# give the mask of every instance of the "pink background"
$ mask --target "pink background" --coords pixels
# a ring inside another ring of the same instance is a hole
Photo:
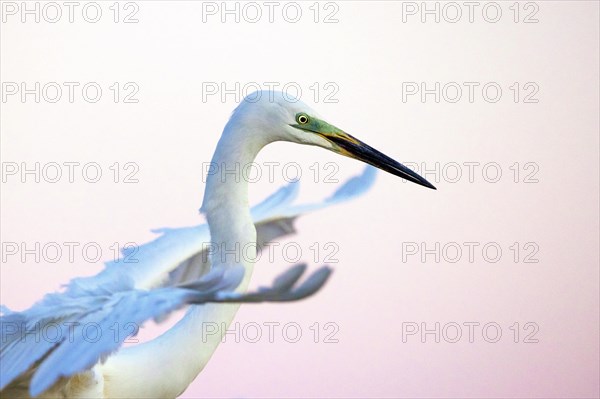
[[[106,91],[101,102],[21,103],[16,97],[2,103],[1,150],[2,162],[98,162],[106,173],[113,162],[136,162],[140,167],[137,184],[116,184],[108,177],[93,185],[78,178],[75,183],[21,182],[12,176],[1,188],[2,242],[98,242],[107,261],[112,257],[109,247],[115,242],[145,242],[153,237],[150,228],[194,225],[202,221],[197,214],[203,194],[202,163],[208,161],[235,102],[231,95],[223,104],[216,95],[202,102],[202,82],[242,82],[297,82],[303,89],[302,99],[320,112],[327,120],[401,161],[445,165],[452,162],[499,163],[503,173],[499,183],[486,183],[479,168],[472,183],[464,176],[456,183],[426,175],[439,188],[436,193],[381,173],[373,190],[358,200],[300,218],[297,235],[282,241],[298,243],[312,267],[324,262],[324,253],[315,263],[310,245],[338,244],[333,280],[316,296],[299,304],[243,306],[235,320],[243,326],[251,322],[296,322],[303,330],[302,340],[290,344],[277,333],[273,341],[223,343],[206,368],[182,397],[599,397],[598,70],[598,2],[539,1],[538,24],[513,23],[511,3],[500,2],[504,15],[498,23],[486,23],[478,12],[473,23],[421,22],[415,16],[402,23],[402,2],[339,2],[338,24],[313,23],[307,2],[301,4],[307,16],[294,25],[277,18],[274,23],[221,22],[216,17],[203,24],[200,2],[139,2],[138,24],[113,24],[108,16],[98,23],[21,23],[13,17],[1,27],[1,79],[5,82],[99,82]],[[75,276],[95,274],[102,263],[70,262],[64,257],[55,264],[9,257],[1,266],[1,304],[20,310]],[[335,185],[312,181],[310,164],[336,162],[340,181],[362,169],[358,163],[319,149],[276,143],[261,152],[258,161],[299,162],[305,175],[300,201],[326,197]],[[416,96],[402,103],[402,82],[497,82],[504,90],[500,101],[490,104],[477,95],[474,102],[420,102]],[[425,243],[429,249],[438,243],[495,242],[504,250],[498,263],[485,262],[479,249],[472,263],[464,256],[456,263],[412,256],[403,262],[403,242]],[[480,322],[472,344],[465,335],[457,344],[418,335],[402,340],[402,327],[407,321],[425,325]],[[113,104],[108,88],[114,82],[137,82],[139,104]],[[538,103],[514,103],[509,85],[536,82]],[[512,243],[536,242],[538,263],[513,262]],[[337,103],[315,102],[309,86],[333,81],[338,88]],[[311,324],[337,323],[337,343],[313,342]],[[274,265],[260,261],[252,284],[265,284],[286,262],[280,252]],[[537,163],[537,183],[514,182],[511,164]],[[250,188],[253,203],[284,183],[280,174],[276,182],[261,181]],[[481,325],[497,322],[504,334],[496,344],[482,338]],[[523,343],[527,321],[538,325],[537,343]],[[159,329],[151,326],[140,333],[145,340],[155,335]],[[509,327],[517,321],[521,327],[517,344]]]

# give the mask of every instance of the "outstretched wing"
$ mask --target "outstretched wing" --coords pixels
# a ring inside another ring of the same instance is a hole
[[[124,278],[132,279],[136,288],[150,288],[162,285],[174,285],[197,277],[208,271],[206,251],[210,240],[210,233],[207,224],[178,228],[165,228],[153,230],[161,235],[149,243],[133,248],[123,249],[123,258],[106,263],[106,268],[95,276],[74,279],[81,286],[85,286],[92,290],[99,286]],[[293,182],[281,188],[250,210],[257,229],[258,244],[267,242],[283,235],[294,232],[292,221],[299,215],[314,211],[358,197],[370,189],[374,182],[377,171],[374,167],[366,166],[362,174],[353,177],[339,186],[333,194],[323,201],[309,204],[294,205],[293,202],[299,192],[299,182]],[[190,278],[185,277],[190,273]]]
[[[244,266],[223,267],[215,268],[198,280],[179,287],[164,287],[148,291],[125,286],[120,290],[102,295],[74,296],[68,295],[49,296],[28,311],[9,314],[0,320],[2,331],[13,331],[7,338],[11,341],[2,347],[0,354],[0,373],[2,377],[0,389],[4,389],[9,383],[32,367],[36,367],[30,386],[31,395],[36,396],[48,389],[62,377],[69,377],[92,367],[102,359],[116,351],[129,336],[120,332],[120,328],[127,325],[138,326],[149,320],[175,310],[186,304],[237,302],[294,301],[310,296],[323,286],[332,272],[328,267],[322,267],[298,285],[298,281],[306,271],[306,265],[295,265],[275,279],[271,287],[245,294],[234,294],[234,290],[244,277]],[[48,318],[41,315],[59,312],[69,308],[69,304],[75,301],[87,304],[85,310],[63,313],[61,317]],[[33,344],[35,335],[40,342]]]
[[[329,197],[321,202],[306,204],[294,205],[293,201],[297,197],[299,182],[292,183],[280,189],[265,200],[252,208],[252,216],[255,223],[257,234],[257,245],[259,250],[278,238],[295,233],[294,222],[298,216],[350,200],[363,194],[371,188],[375,180],[377,169],[371,166],[366,166],[361,174],[350,178],[343,184]],[[194,254],[184,259],[169,273],[169,278],[162,284],[168,286],[188,282],[199,277],[210,269],[206,247],[201,244],[188,250]],[[194,241],[187,234],[197,234],[196,242],[202,241],[199,229],[194,232],[184,229],[164,229],[165,234],[162,238],[168,236],[174,240],[181,235],[185,235],[188,242]],[[160,245],[156,240],[150,244]]]
[[[25,312],[11,312],[4,307],[0,319],[0,391],[33,367],[37,368],[32,381],[31,392],[34,396],[42,392],[63,376],[73,375],[90,367],[119,348],[127,337],[116,337],[111,329],[116,323],[140,325],[148,319],[156,319],[188,303],[289,301],[303,298],[314,293],[325,283],[331,272],[330,268],[321,268],[301,284],[297,284],[305,269],[303,265],[294,266],[277,278],[272,286],[252,293],[238,294],[233,292],[243,277],[243,269],[234,268],[209,270],[204,251],[209,238],[208,226],[201,226],[158,230],[163,234],[153,241],[140,247],[135,254],[137,263],[123,263],[131,253],[124,252],[124,259],[107,264],[105,270],[92,277],[73,279],[63,293],[49,294]],[[251,210],[257,227],[259,246],[293,231],[293,220],[302,213],[319,209],[360,195],[370,187],[374,179],[374,168],[368,167],[362,175],[351,179],[337,190],[331,197],[320,203],[297,206],[291,204],[298,191],[298,183],[293,183],[279,190]],[[42,336],[50,331],[63,333],[58,337]],[[90,337],[91,332],[100,332],[100,337]]]

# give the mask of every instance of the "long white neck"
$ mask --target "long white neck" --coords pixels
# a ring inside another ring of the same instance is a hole
[[[112,383],[105,385],[107,397],[117,396],[160,398],[175,397],[182,393],[202,370],[216,349],[239,308],[239,304],[205,304],[191,307],[182,320],[161,336],[145,344],[128,348],[106,362],[116,374],[134,366],[137,376],[129,376],[129,381],[124,384],[114,380],[120,376],[111,374]],[[246,270],[245,278],[237,290],[245,291],[250,280],[256,256],[256,232],[250,213],[248,201],[248,185],[240,171],[252,163],[260,150],[268,142],[258,142],[248,139],[253,136],[237,129],[230,120],[217,146],[207,180],[204,199],[201,210],[206,216],[210,227],[212,251],[210,257],[212,267],[226,267],[233,264],[243,264]],[[111,386],[118,387],[118,391],[111,392]]]
[[[238,130],[229,130],[227,126],[225,132],[221,137],[209,168],[201,212],[205,214],[209,225],[211,236],[211,248],[210,261],[212,267],[221,267],[229,265],[242,263],[251,270],[255,256],[256,231],[250,213],[248,198],[248,183],[244,178],[260,150],[267,143],[248,141],[248,135]]]

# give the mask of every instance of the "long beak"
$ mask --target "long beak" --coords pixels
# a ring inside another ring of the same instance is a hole
[[[340,130],[336,132],[318,133],[323,137],[333,143],[337,148],[340,154],[362,161],[387,172],[405,179],[412,182],[435,190],[436,188],[424,178],[412,170],[363,142],[348,134]]]

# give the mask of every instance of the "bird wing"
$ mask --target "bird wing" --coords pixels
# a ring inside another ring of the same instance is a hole
[[[278,190],[265,200],[252,208],[251,212],[254,220],[257,233],[257,246],[259,251],[274,240],[281,237],[295,233],[294,222],[298,216],[349,200],[365,193],[371,188],[375,180],[377,169],[371,166],[366,166],[360,175],[352,177],[339,187],[332,195],[321,202],[297,205],[292,204],[297,195],[299,187],[299,182],[294,182]],[[197,245],[186,252],[195,252],[194,254],[186,258],[170,271],[168,280],[162,284],[167,285],[175,285],[185,283],[198,278],[208,271],[210,267],[206,246]],[[186,228],[163,230],[165,235],[161,238],[177,241],[176,236],[186,236],[185,242],[201,242],[199,226],[192,231]],[[157,242],[160,238],[151,243],[157,246],[164,244]],[[189,235],[197,234],[197,239],[192,239]]]
[[[121,258],[106,263],[106,267],[100,272],[94,276],[74,278],[68,285],[76,284],[91,291],[117,280],[131,279],[136,288],[151,288],[162,285],[174,285],[200,276],[207,272],[209,268],[206,258],[207,245],[210,241],[210,232],[207,224],[187,227],[155,229],[151,231],[160,235],[156,239],[140,246],[125,247],[121,251]],[[252,208],[252,216],[257,224],[264,224],[270,218],[275,218],[278,210],[287,206],[296,198],[299,188],[299,183],[295,182],[281,188],[257,205]],[[168,276],[172,271],[171,280]]]
[[[112,262],[96,276],[72,279],[64,292],[48,294],[42,300],[24,312],[12,312],[3,307],[0,319],[0,391],[32,367],[37,367],[29,389],[34,396],[46,390],[60,378],[72,375],[89,368],[119,348],[128,336],[114,330],[125,325],[139,326],[149,319],[157,319],[187,304],[198,304],[212,302],[237,302],[292,301],[311,295],[323,286],[332,272],[328,267],[322,267],[298,285],[299,280],[306,270],[306,265],[295,265],[276,278],[272,286],[248,293],[233,293],[243,277],[244,271],[242,266],[214,269],[207,272],[208,266],[200,261],[204,243],[209,239],[207,225],[174,229],[161,229],[162,235],[153,241],[140,247],[137,256],[138,262],[122,263]],[[351,179],[337,190],[332,196],[321,203],[298,206],[290,205],[298,190],[298,183],[293,183],[279,190],[251,210],[260,235],[259,242],[265,243],[272,239],[293,231],[293,220],[301,213],[318,209],[362,194],[373,182],[374,174],[367,169],[362,175]],[[170,273],[168,284],[152,288]],[[131,255],[125,250],[123,260]]]
[[[168,278],[161,286],[174,286],[191,282],[198,279],[210,270],[210,263],[207,249],[203,248],[197,253],[182,261],[176,268],[169,272]],[[283,217],[277,219],[259,222],[255,225],[257,234],[257,248],[259,252],[270,242],[278,238],[295,233],[295,229],[293,224],[295,217]]]
[[[47,390],[62,377],[69,377],[92,367],[118,349],[146,321],[176,310],[187,304],[221,303],[228,302],[277,302],[298,300],[313,294],[323,286],[332,272],[328,267],[320,268],[302,282],[298,283],[307,268],[303,263],[292,267],[275,279],[274,283],[269,287],[245,294],[235,294],[234,290],[244,278],[244,267],[240,265],[229,267],[216,267],[196,281],[177,287],[162,287],[151,290],[134,289],[132,282],[120,282],[100,293],[91,293],[84,288],[80,291],[74,286],[68,293],[48,295],[40,302],[24,312],[7,314],[0,319],[3,333],[3,341],[0,351],[0,391],[32,367],[36,368],[30,383],[30,394],[36,396]],[[122,333],[130,328],[129,334]]]

